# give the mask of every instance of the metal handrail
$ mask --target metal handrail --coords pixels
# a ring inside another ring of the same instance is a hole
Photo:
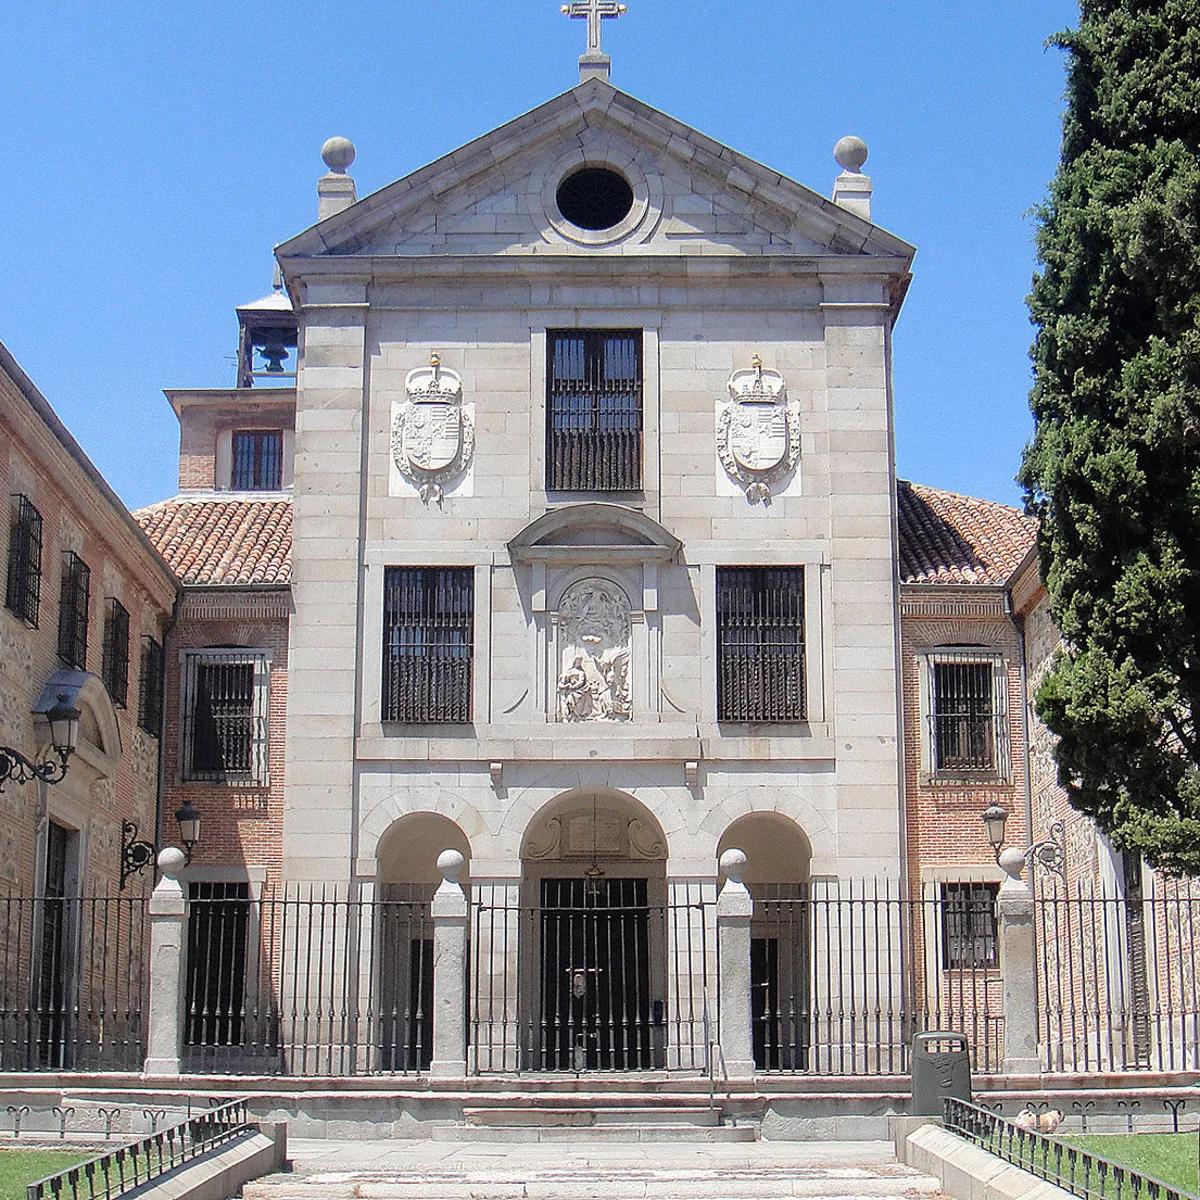
[[[1198,1200],[1191,1194],[1180,1190],[1154,1177],[1140,1173],[1127,1166],[1038,1132],[1028,1130],[998,1115],[961,1100],[945,1098],[943,1111],[946,1128],[994,1155],[1085,1200]]]
[[[182,1164],[259,1127],[249,1119],[247,1098],[242,1098],[225,1103],[119,1148],[33,1182],[26,1186],[26,1200],[110,1200],[165,1174]]]
[[[709,1083],[709,1095],[708,1106],[710,1110],[715,1109],[715,1097],[716,1063],[719,1058],[723,1078],[728,1082],[728,1074],[723,1052],[719,1039],[713,1037],[708,989],[706,985],[703,992],[703,1009],[702,1014],[705,1044],[705,1065]]]

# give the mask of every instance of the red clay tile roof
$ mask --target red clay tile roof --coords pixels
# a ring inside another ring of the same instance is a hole
[[[134,512],[134,517],[184,585],[235,586],[239,585],[288,586],[291,574],[292,508],[290,499],[234,497],[219,499],[210,497],[177,497]]]
[[[184,585],[232,586],[252,584],[286,586],[290,583],[292,512],[289,499],[233,497],[223,500],[209,497],[179,497],[136,511],[134,516]],[[902,481],[898,481],[900,579],[905,583],[1002,585],[1007,582],[1034,542],[1037,523],[1010,506]]]
[[[1000,503],[969,497],[900,480],[897,485],[901,583],[1002,585],[1006,583],[1036,540],[1037,522],[1017,509]]]

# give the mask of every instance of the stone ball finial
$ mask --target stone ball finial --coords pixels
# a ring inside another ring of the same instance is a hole
[[[841,138],[834,147],[834,156],[836,161],[845,171],[856,174],[860,173],[869,156],[869,150],[867,144],[859,137],[851,135]]]
[[[321,154],[323,160],[330,170],[338,174],[344,174],[356,158],[356,148],[350,140],[341,136],[334,136],[325,141],[322,147]]]
[[[719,865],[722,872],[731,883],[741,884],[748,861],[748,857],[743,850],[736,848],[731,848],[720,854]]]
[[[1010,846],[1003,850],[999,856],[998,863],[1001,868],[1010,879],[1021,880],[1025,865],[1025,855],[1017,846]]]
[[[437,867],[446,882],[453,884],[459,883],[460,876],[465,864],[465,857],[460,851],[453,849],[446,849],[440,853],[437,859]]]
[[[160,851],[157,858],[157,865],[163,876],[173,880],[177,879],[187,865],[187,857],[183,850],[179,848],[169,846]]]

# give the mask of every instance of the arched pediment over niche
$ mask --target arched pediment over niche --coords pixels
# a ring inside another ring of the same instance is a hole
[[[122,753],[119,727],[114,707],[102,680],[93,673],[61,668],[49,677],[37,702],[32,708],[33,713],[43,715],[49,712],[61,698],[80,712],[79,729],[76,756],[91,767],[100,777],[107,777],[114,771]]]
[[[622,561],[641,562],[668,562],[678,558],[682,543],[659,524],[641,511],[610,503],[591,502],[557,508],[536,519],[509,541],[508,548],[514,561],[542,561],[562,564]]]

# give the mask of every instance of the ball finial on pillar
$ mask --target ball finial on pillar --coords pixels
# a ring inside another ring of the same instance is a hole
[[[720,854],[719,865],[721,871],[732,884],[742,884],[744,874],[748,861],[747,855],[743,850],[736,848],[731,848]]]
[[[168,846],[161,851],[156,859],[159,870],[164,877],[173,880],[177,879],[187,865],[187,857],[183,849]]]
[[[846,171],[853,174],[860,173],[869,156],[869,150],[867,144],[859,137],[851,135],[841,138],[834,147],[834,156],[837,163]]]
[[[356,148],[350,140],[341,136],[335,136],[330,138],[323,144],[321,152],[322,159],[332,172],[336,174],[345,174],[350,165],[354,162],[356,155]]]
[[[1025,865],[1025,855],[1018,847],[1010,846],[1002,851],[998,858],[998,864],[1005,873],[1008,878],[1017,881],[1021,880]]]
[[[446,882],[453,885],[460,883],[460,876],[465,865],[465,857],[460,851],[453,849],[446,849],[440,853],[437,859],[437,867]]]

